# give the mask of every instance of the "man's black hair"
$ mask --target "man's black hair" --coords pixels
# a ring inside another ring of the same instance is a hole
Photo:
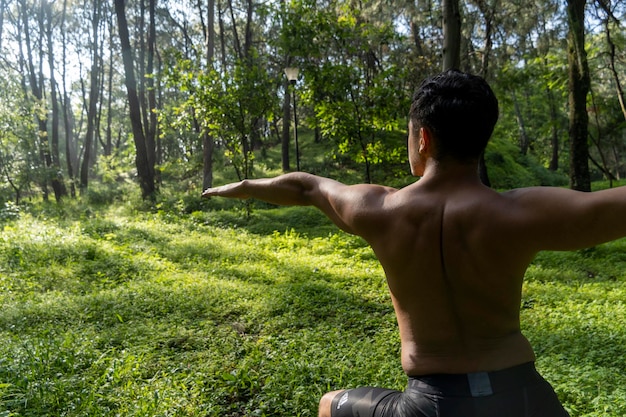
[[[435,158],[441,160],[450,157],[463,162],[479,158],[485,148],[497,121],[499,112],[497,99],[487,82],[481,77],[454,70],[448,70],[438,75],[424,80],[414,94],[409,116],[415,130],[423,126],[429,128],[434,137],[436,150]]]

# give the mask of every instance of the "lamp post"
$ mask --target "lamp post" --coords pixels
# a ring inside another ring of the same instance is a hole
[[[298,78],[299,70],[297,67],[288,67],[283,70],[288,80],[292,85],[293,102],[294,114],[294,133],[296,152],[296,161],[297,171],[300,171],[300,157],[298,140],[297,125],[297,111],[296,102],[295,85]]]

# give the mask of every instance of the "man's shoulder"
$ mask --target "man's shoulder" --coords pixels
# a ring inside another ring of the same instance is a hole
[[[510,201],[519,206],[533,208],[570,201],[574,198],[579,199],[583,194],[589,196],[594,193],[583,193],[567,188],[562,187],[540,186],[519,188],[500,193],[505,200]]]

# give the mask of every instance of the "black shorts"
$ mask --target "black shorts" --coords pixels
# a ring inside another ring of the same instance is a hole
[[[331,417],[509,417],[569,417],[549,383],[537,372],[533,363],[528,363],[500,371],[453,375],[442,374],[409,378],[407,389],[403,392],[381,388],[365,387],[343,391],[333,399]]]

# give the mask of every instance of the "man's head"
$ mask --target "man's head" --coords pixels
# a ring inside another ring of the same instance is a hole
[[[498,117],[498,102],[491,88],[483,78],[454,70],[449,70],[424,81],[414,94],[409,116],[415,139],[419,137],[419,129],[424,128],[428,130],[434,142],[435,153],[434,158],[439,161],[449,158],[462,162],[469,162],[478,159],[484,150],[491,135]]]

